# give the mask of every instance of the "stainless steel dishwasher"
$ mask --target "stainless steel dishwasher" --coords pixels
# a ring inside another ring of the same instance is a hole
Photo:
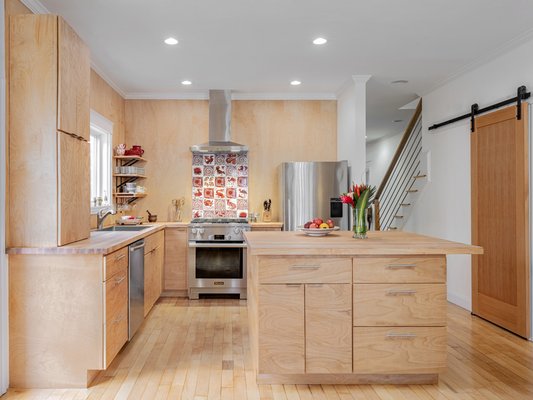
[[[144,252],[145,244],[144,240],[140,240],[133,243],[129,246],[129,324],[128,335],[130,341],[144,320]]]

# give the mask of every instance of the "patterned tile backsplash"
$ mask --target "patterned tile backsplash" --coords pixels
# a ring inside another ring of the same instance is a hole
[[[202,153],[193,153],[192,178],[192,218],[248,218],[248,153],[241,153],[237,154],[229,153],[206,154]]]

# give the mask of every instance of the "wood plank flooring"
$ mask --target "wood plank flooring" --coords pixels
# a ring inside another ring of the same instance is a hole
[[[473,400],[533,399],[533,344],[476,317],[456,306],[448,305],[448,369],[436,385],[257,385],[252,368],[248,339],[246,302],[237,300],[195,300],[164,298],[157,303],[133,341],[126,346],[108,369],[100,374],[91,388],[82,390],[10,390],[1,399],[58,399],[63,400],[156,399],[215,400],[235,399],[306,400],[328,399],[343,400],[443,400],[464,399]]]

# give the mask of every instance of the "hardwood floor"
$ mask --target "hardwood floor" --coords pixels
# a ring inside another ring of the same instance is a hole
[[[92,399],[184,399],[189,400],[260,399],[285,400],[308,399],[365,400],[458,399],[509,400],[533,399],[533,344],[472,315],[458,307],[448,304],[448,371],[441,375],[438,385],[360,385],[256,385],[249,352],[246,302],[237,300],[195,300],[165,298],[159,300],[133,341],[126,346],[107,370],[99,375],[91,388],[83,390],[10,390],[1,399]]]

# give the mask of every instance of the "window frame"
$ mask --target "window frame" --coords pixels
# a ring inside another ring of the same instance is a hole
[[[109,120],[97,112],[91,109],[90,112],[90,145],[94,137],[93,132],[96,131],[99,137],[105,137],[108,145],[106,154],[103,156],[108,158],[106,160],[99,160],[102,166],[104,161],[107,164],[109,185],[105,188],[101,189],[107,192],[108,200],[108,204],[100,206],[93,206],[92,189],[93,186],[92,177],[93,159],[90,160],[91,170],[90,186],[91,188],[91,214],[95,214],[102,210],[113,206],[113,172],[112,168],[113,144],[113,122]],[[103,168],[100,167],[100,176],[102,173]],[[89,154],[92,156],[92,149]]]

